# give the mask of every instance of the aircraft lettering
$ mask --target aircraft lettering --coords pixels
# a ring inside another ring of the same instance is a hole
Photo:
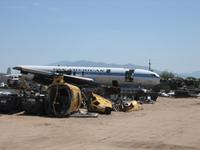
[[[101,72],[102,73],[107,71],[103,69],[78,69],[74,68],[76,69],[72,69],[58,68],[53,68],[53,72],[65,72],[71,70],[74,72]]]

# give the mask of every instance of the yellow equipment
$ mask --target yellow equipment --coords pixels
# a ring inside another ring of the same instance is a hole
[[[93,112],[101,113],[106,114],[111,114],[112,109],[112,105],[111,101],[110,101],[106,99],[101,96],[94,93],[92,93],[90,99],[90,101],[88,105],[88,111]]]
[[[57,117],[62,117],[67,116],[73,113],[78,111],[82,102],[82,97],[80,89],[76,86],[67,83],[63,80],[63,76],[59,76],[55,78],[52,84],[48,87],[47,92],[47,98],[45,103],[46,109],[46,113],[49,115],[54,115]]]
[[[141,110],[143,109],[141,103],[140,105],[137,101],[133,100],[134,101],[126,101],[126,103],[124,103],[124,111],[129,112]]]

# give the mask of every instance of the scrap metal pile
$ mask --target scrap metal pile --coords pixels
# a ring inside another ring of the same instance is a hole
[[[200,81],[195,79],[196,78],[189,78],[185,79],[179,78],[173,78],[175,79],[161,80],[160,89],[161,89],[160,96],[162,96],[167,97],[172,96],[176,98],[187,97],[199,97],[200,95]]]
[[[86,108],[88,112],[92,112],[104,114],[111,114],[112,111],[120,111],[127,112],[140,110],[143,108],[139,102],[129,98],[124,99],[124,97],[119,97],[113,101],[109,98],[110,99],[106,98],[102,95],[91,92],[85,92],[82,88],[82,90],[78,87],[67,83],[64,81],[62,76],[57,76],[50,85],[47,86],[35,83],[29,82],[25,82],[20,80],[18,84],[16,84],[17,88],[12,87],[12,89],[8,88],[0,90],[0,113],[5,113],[10,114],[20,112],[24,112],[25,114],[40,115],[45,115],[55,117],[79,116],[87,116],[96,117],[97,115],[93,113],[80,113],[80,108]],[[148,97],[145,98],[138,95],[137,100],[148,99]]]

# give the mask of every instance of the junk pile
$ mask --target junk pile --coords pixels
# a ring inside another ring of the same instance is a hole
[[[0,112],[2,113],[6,113],[11,114],[19,112],[22,110],[21,100],[23,99],[16,94],[8,93],[1,93],[0,96]]]
[[[111,114],[112,111],[116,111],[129,112],[135,111],[142,110],[142,104],[134,100],[127,100],[117,101],[113,102],[95,93],[91,93],[91,96],[86,100],[88,101],[83,101],[85,104],[82,103],[81,97],[78,98],[76,93],[68,95],[66,87],[52,87],[50,91],[47,91],[51,93],[49,96],[43,94],[35,93],[28,94],[26,93],[21,94],[20,92],[18,93],[8,92],[9,88],[6,92],[0,92],[0,113],[12,114],[24,111],[25,114],[36,115],[45,115],[55,117],[64,117],[68,116],[79,117],[95,117],[99,116],[95,113],[104,114]],[[87,108],[87,112],[82,112],[78,109],[81,108]],[[80,107],[80,104],[84,106]]]
[[[116,111],[129,112],[135,111],[142,110],[142,103],[146,103],[151,101],[155,101],[158,96],[154,93],[143,90],[142,91],[138,91],[134,98],[119,97],[114,101],[108,98],[106,98],[100,94],[102,91],[100,90],[85,92],[78,87],[67,83],[64,81],[62,76],[57,76],[50,85],[46,86],[35,83],[28,83],[24,84],[24,81],[20,82],[21,86],[17,85],[18,88],[13,88],[0,89],[0,113],[4,113],[11,114],[23,111],[25,114],[38,115],[46,115],[52,117],[65,117],[69,116],[78,117],[97,117],[99,113],[102,114],[111,114],[112,111]],[[80,111],[80,108],[86,108],[87,110],[86,112]]]
[[[134,100],[128,100],[130,101],[124,100],[125,101],[121,100],[119,100],[114,103],[113,104],[113,110],[116,111],[129,112],[142,110],[143,108],[142,106],[138,101]]]
[[[158,92],[155,92],[144,89],[141,89],[137,91],[134,95],[134,99],[138,101],[143,104],[146,103],[152,104],[156,102],[154,101],[156,101],[158,96]]]
[[[199,97],[200,93],[200,81],[194,78],[189,78],[185,79],[179,78],[172,78],[174,79],[162,80],[161,81],[160,88],[161,90],[159,94],[160,96],[164,97],[168,97],[172,96],[176,98],[189,97]]]

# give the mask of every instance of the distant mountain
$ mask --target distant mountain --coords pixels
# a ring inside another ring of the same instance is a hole
[[[91,67],[107,67],[122,68],[133,68],[144,69],[148,69],[148,67],[138,65],[130,64],[116,64],[112,63],[110,64],[102,62],[98,62],[88,61],[83,60],[81,61],[77,61],[73,62],[69,61],[62,61],[50,64],[47,65],[53,65],[68,66],[76,66]]]
[[[200,71],[194,71],[196,72],[186,73],[180,73],[179,75],[182,77],[191,77],[200,78]]]

